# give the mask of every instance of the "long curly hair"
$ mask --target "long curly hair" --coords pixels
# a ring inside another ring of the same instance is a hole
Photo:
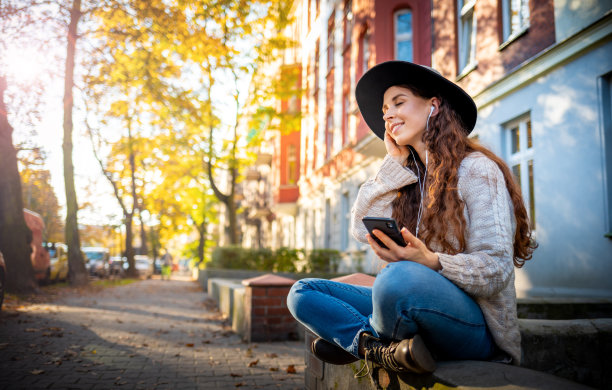
[[[465,204],[459,197],[458,186],[458,171],[461,161],[470,153],[479,152],[496,163],[503,175],[513,205],[516,227],[513,248],[513,263],[518,268],[522,267],[526,261],[530,259],[537,245],[533,239],[528,216],[522,197],[520,188],[510,170],[503,160],[476,141],[467,137],[468,133],[460,117],[441,96],[436,96],[440,102],[437,115],[430,117],[429,130],[422,135],[428,151],[428,173],[425,185],[421,223],[419,229],[419,237],[429,248],[432,243],[439,245],[444,253],[455,254],[463,252],[466,248],[465,232],[466,224],[463,212]],[[400,226],[405,226],[415,235],[421,195],[418,182],[401,188],[393,203],[393,216]],[[415,172],[419,170],[422,174],[426,168],[413,149],[405,164]],[[411,90],[416,96],[424,98],[435,97],[422,89],[413,86],[401,85]]]

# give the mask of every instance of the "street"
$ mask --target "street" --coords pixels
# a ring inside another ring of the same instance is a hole
[[[152,279],[80,293],[76,290],[51,299],[47,302],[4,308],[0,315],[0,389],[239,389],[302,389],[304,381],[303,341],[248,344],[233,332],[217,311],[215,302],[194,282],[185,277],[173,276],[172,281]]]

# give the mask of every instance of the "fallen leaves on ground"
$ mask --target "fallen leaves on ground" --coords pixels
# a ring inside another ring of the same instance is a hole
[[[34,375],[39,375],[44,373],[45,372],[44,370],[36,369],[29,372]]]
[[[295,374],[297,372],[294,365],[289,365],[288,367],[287,365],[286,372],[289,374]]]
[[[252,367],[258,364],[259,363],[259,359],[252,361],[248,364],[248,367]]]

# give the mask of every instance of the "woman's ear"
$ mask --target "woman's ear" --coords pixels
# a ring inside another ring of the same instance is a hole
[[[440,103],[440,102],[437,98],[433,97],[431,101],[431,108],[430,110],[431,116],[437,116]]]

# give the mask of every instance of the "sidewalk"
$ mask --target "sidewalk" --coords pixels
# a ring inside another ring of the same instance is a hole
[[[170,281],[155,279],[136,282],[125,286],[112,287],[84,296],[71,295],[55,299],[52,303],[36,304],[19,309],[0,312],[0,389],[38,389],[51,388],[74,389],[271,389],[302,389],[304,385],[304,361],[303,342],[283,342],[248,344],[242,341],[222,319],[213,301],[203,292],[196,282],[176,276]]]

